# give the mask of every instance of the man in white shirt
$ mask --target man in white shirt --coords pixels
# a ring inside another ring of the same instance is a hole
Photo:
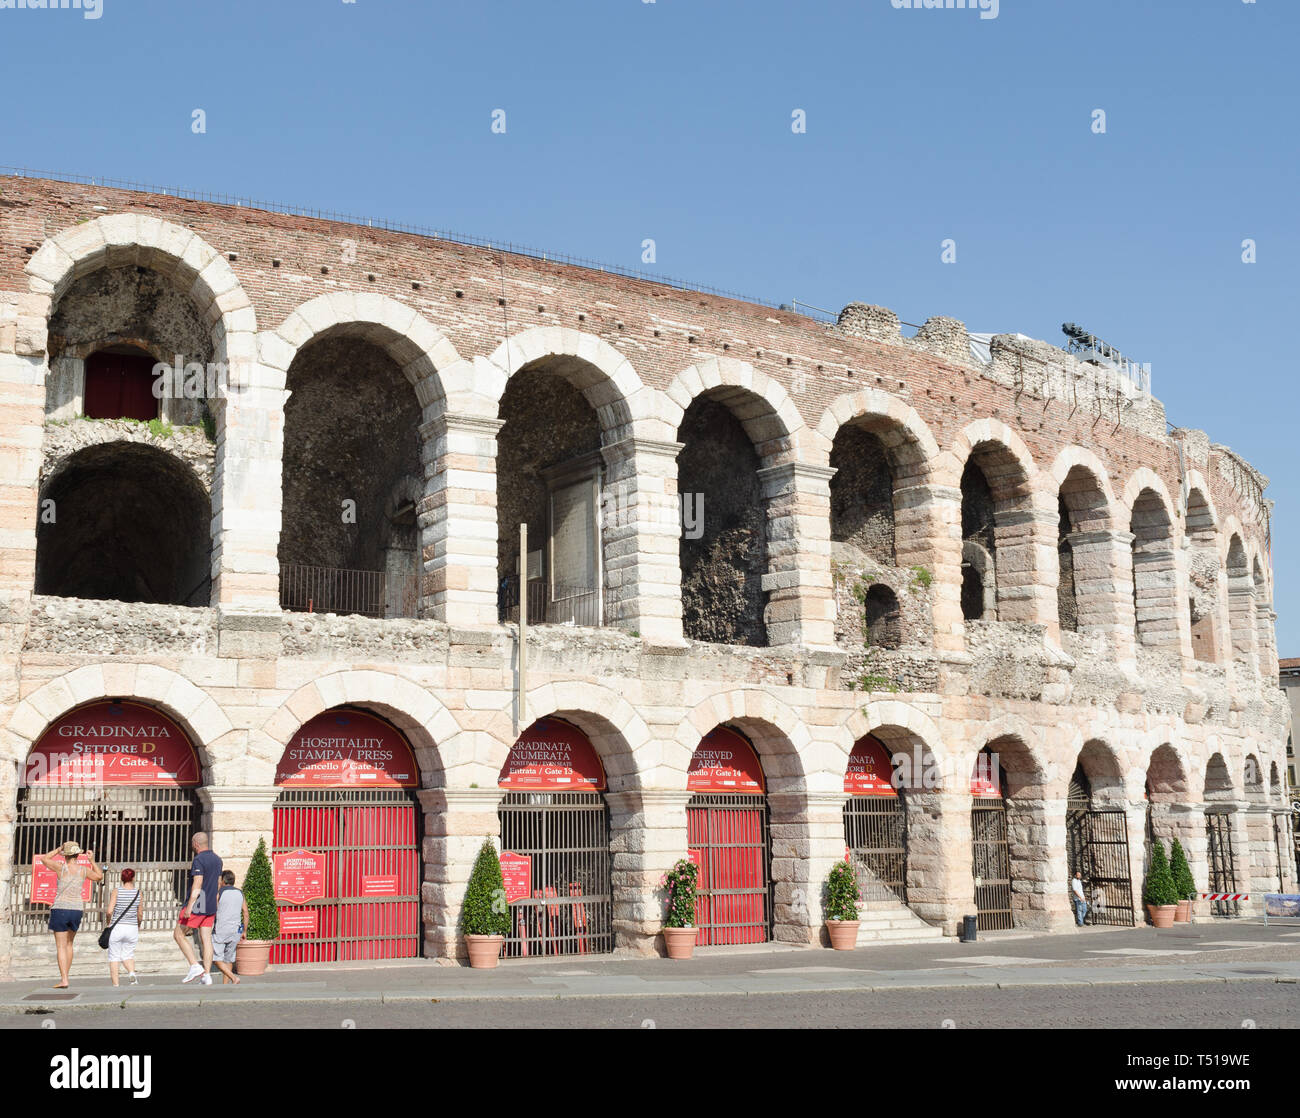
[[[1071,889],[1076,921],[1076,925],[1080,927],[1084,926],[1084,921],[1088,908],[1080,872],[1076,870],[1071,883]]]

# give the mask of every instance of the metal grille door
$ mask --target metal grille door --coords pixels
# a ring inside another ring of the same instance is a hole
[[[530,895],[510,903],[511,927],[503,949],[504,957],[567,955],[611,952],[614,946],[608,812],[603,795],[595,792],[508,792],[499,809],[502,849],[531,858]]]
[[[1005,806],[1001,798],[982,800],[977,799],[973,805],[971,819],[973,863],[978,930],[1010,929],[1014,926],[1011,899],[1011,875]]]
[[[1206,818],[1210,874],[1209,891],[1217,893],[1235,893],[1237,889],[1235,875],[1235,864],[1231,825],[1231,813],[1207,812]],[[1211,901],[1212,914],[1219,916],[1236,916],[1239,912],[1239,904],[1235,901]]]
[[[1126,815],[1123,809],[1079,809],[1072,806],[1067,815],[1067,839],[1068,869],[1071,880],[1076,869],[1081,874],[1088,902],[1086,922],[1091,925],[1135,926]]]
[[[14,936],[47,934],[49,905],[30,905],[32,865],[36,857],[71,839],[93,852],[105,873],[105,881],[93,885],[92,897],[86,907],[82,930],[95,931],[102,929],[102,907],[108,891],[119,882],[122,868],[136,869],[134,884],[142,890],[143,930],[170,930],[187,895],[188,871],[192,862],[191,837],[200,825],[200,811],[191,789],[168,787],[35,785],[19,789],[14,852],[12,906]]]
[[[697,946],[728,945],[766,942],[770,937],[770,900],[767,807],[764,795],[696,794],[687,805],[687,847],[699,858],[699,877],[696,908]]]
[[[285,789],[274,807],[273,853],[287,853],[301,849],[324,855],[326,897],[304,905],[280,905],[281,916],[287,926],[272,949],[272,963],[331,962],[364,959],[415,958],[421,954],[419,822],[417,804],[409,790],[393,789]],[[291,931],[293,921],[311,912],[316,916],[314,930]]]
[[[863,900],[869,908],[873,902],[898,900],[907,904],[906,877],[906,810],[901,796],[852,796],[844,806],[843,816],[846,845],[850,850]]]

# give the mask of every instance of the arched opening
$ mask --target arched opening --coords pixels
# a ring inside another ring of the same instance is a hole
[[[689,639],[722,644],[762,646],[769,644],[765,614],[768,596],[761,583],[768,570],[767,498],[759,475],[762,462],[758,448],[730,403],[745,404],[742,396],[726,397],[715,391],[695,398],[686,410],[676,438],[684,445],[678,456],[678,492],[686,500],[704,501],[702,531],[696,540],[683,535],[679,548],[682,582],[683,633]]]
[[[64,460],[41,489],[37,534],[36,593],[66,597],[195,606],[208,604],[210,593],[210,499],[202,483],[186,463],[157,447],[137,443],[117,442],[89,446]]]
[[[279,549],[281,607],[288,610],[384,617],[413,617],[418,615],[418,574],[421,568],[417,507],[422,495],[424,473],[420,456],[421,407],[403,369],[379,344],[350,334],[345,326],[316,337],[298,352],[288,370],[282,478],[283,507]]]
[[[605,433],[600,416],[583,387],[590,368],[572,358],[544,357],[513,374],[500,400],[497,469],[499,614],[502,621],[518,621],[521,580],[528,622],[598,626],[604,623],[603,593],[605,561],[601,511],[607,480],[600,450]],[[519,524],[528,524],[528,551],[521,571]]]
[[[1236,809],[1232,782],[1228,767],[1222,755],[1215,752],[1207,764],[1204,791],[1205,815],[1209,869],[1209,893],[1234,894],[1238,891],[1234,834],[1234,817]],[[1211,902],[1211,914],[1218,916],[1236,916],[1239,911],[1239,903],[1233,899]]]
[[[201,767],[193,744],[185,730],[173,719],[140,702],[114,699],[94,702],[64,714],[49,726],[30,751],[18,795],[13,847],[12,924],[14,937],[47,935],[48,906],[54,897],[55,875],[34,865],[39,856],[72,839],[111,870],[103,883],[86,883],[84,931],[102,928],[102,906],[122,869],[132,868],[143,900],[142,931],[169,931],[186,898],[187,874],[192,858],[191,837],[201,826],[201,811],[195,790],[201,783]]]
[[[1257,638],[1257,666],[1261,678],[1268,678],[1276,674],[1274,664],[1275,646],[1272,605],[1263,569],[1257,555],[1252,562],[1252,578],[1254,595]]]
[[[1133,535],[1132,552],[1135,622],[1135,633],[1139,648],[1177,650],[1179,641],[1176,608],[1176,577],[1171,518],[1163,500],[1152,488],[1144,488],[1135,500],[1130,521],[1130,530]]]
[[[574,724],[550,715],[535,722],[515,742],[500,773],[498,784],[506,793],[498,810],[506,902],[510,907],[510,928],[503,950],[505,957],[568,955],[611,952],[614,946],[609,810],[605,797],[606,775],[596,751],[586,734]]]
[[[1024,743],[1017,737],[1003,736],[986,745],[977,756],[971,773],[973,869],[978,926],[990,930],[1046,924],[1048,904],[1043,872],[1049,861],[1049,852],[1042,838],[1048,828],[1041,769]]]
[[[1178,838],[1189,858],[1193,857],[1194,843],[1198,836],[1194,832],[1193,817],[1179,809],[1187,803],[1189,786],[1185,770],[1177,753],[1170,744],[1162,744],[1152,754],[1147,770],[1144,793],[1146,800],[1145,840],[1142,867],[1143,881],[1149,865],[1153,846],[1157,839],[1169,849],[1174,838]]]
[[[834,440],[829,462],[835,473],[830,482],[831,500],[831,539],[833,544],[846,544],[865,557],[883,565],[892,566],[896,563],[895,551],[894,479],[888,452],[878,435],[863,425],[851,423],[840,428]]]
[[[907,905],[907,808],[905,790],[895,782],[891,755],[882,741],[867,734],[855,743],[848,760],[843,788],[850,797],[843,809],[845,843],[855,868],[865,909],[891,907],[896,901]]]
[[[963,553],[961,598],[963,615],[966,620],[997,619],[996,548],[995,509],[992,490],[981,468],[973,456],[966,464],[961,480]]]
[[[215,430],[206,372],[217,356],[211,331],[193,300],[188,284],[145,266],[132,265],[99,268],[73,281],[57,300],[49,322],[49,370],[46,386],[46,417],[57,420],[125,418],[146,421],[157,417],[177,426],[205,426],[211,435]],[[160,397],[155,395],[154,364],[161,362],[173,368],[179,356],[182,368],[203,368],[204,376],[194,376],[187,390],[183,381],[162,384]]]
[[[902,624],[898,598],[889,587],[881,583],[874,583],[867,589],[864,600],[865,621],[867,642],[870,646],[887,649],[898,649],[902,642]]]
[[[732,727],[718,726],[703,738],[695,750],[688,769],[687,788],[692,794],[687,806],[688,855],[699,868],[696,920],[699,946],[726,945],[767,942],[772,936],[772,896],[768,806],[763,768],[749,739]]]
[[[1247,555],[1240,536],[1234,534],[1230,539],[1226,562],[1230,631],[1234,661],[1242,671],[1253,672],[1256,665],[1255,650],[1253,646],[1254,631],[1256,626],[1254,584],[1251,578]]]
[[[302,725],[286,745],[276,772],[275,784],[280,791],[273,808],[273,844],[281,936],[272,949],[272,963],[330,962],[418,957],[422,952],[422,818],[416,792],[420,784],[419,766],[406,736],[388,721],[362,709],[344,706],[325,711]]]
[[[1059,571],[1058,590],[1058,619],[1061,630],[1075,632],[1079,627],[1079,616],[1074,569],[1073,545],[1071,539],[1074,529],[1065,499],[1061,496],[1058,500],[1058,567]]]
[[[1071,882],[1076,871],[1080,874],[1088,907],[1086,923],[1093,925],[1130,926],[1134,925],[1134,913],[1126,811],[1123,805],[1123,780],[1116,758],[1102,742],[1090,740],[1081,751],[1067,789],[1066,820],[1067,877]]]
[[[1186,525],[1189,588],[1190,592],[1188,606],[1193,656],[1197,661],[1213,663],[1218,657],[1218,643],[1215,620],[1218,612],[1218,559],[1216,543],[1216,527],[1212,511],[1203,493],[1198,489],[1191,489],[1187,502]]]

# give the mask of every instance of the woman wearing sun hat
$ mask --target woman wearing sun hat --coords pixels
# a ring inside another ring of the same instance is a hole
[[[93,851],[85,851],[89,865],[80,865],[77,858],[83,853],[77,842],[69,840],[40,858],[45,867],[58,875],[57,891],[50,910],[49,927],[55,938],[57,957],[61,980],[55,989],[68,988],[69,974],[73,958],[73,940],[80,926],[84,910],[83,889],[85,881],[100,882],[104,876],[94,859]]]

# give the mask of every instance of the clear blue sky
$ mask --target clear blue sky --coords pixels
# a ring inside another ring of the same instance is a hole
[[[1059,344],[1062,321],[1077,321],[1152,368],[1154,387],[1174,423],[1205,428],[1271,477],[1280,654],[1300,654],[1300,589],[1295,578],[1300,483],[1290,475],[1296,436],[1298,105],[1294,50],[1300,39],[1300,5],[1292,0],[1002,0],[996,20],[961,10],[895,10],[889,1],[589,0],[422,2],[104,0],[98,21],[72,11],[0,10],[7,104],[0,121],[0,162],[231,193],[437,226],[638,268],[643,237],[657,241],[657,271],[769,299],[837,308],[854,299],[887,305],[911,322],[946,313],[981,331],[1017,331]],[[940,241],[957,240],[957,264],[940,263]],[[1257,241],[1258,263],[1241,263],[1242,239]],[[206,110],[207,133],[191,132],[192,109]],[[791,132],[793,109],[807,111],[807,133]],[[489,128],[496,108],[507,110],[505,135]],[[1092,111],[1105,109],[1107,133],[1092,133]]]

